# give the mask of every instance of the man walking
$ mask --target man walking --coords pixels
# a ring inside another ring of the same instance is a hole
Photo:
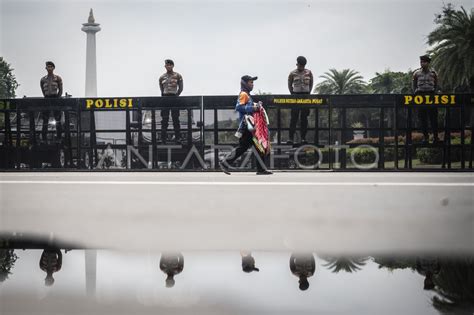
[[[254,103],[249,93],[253,90],[255,80],[257,80],[257,77],[253,77],[249,75],[245,75],[241,77],[241,91],[239,94],[236,106],[235,111],[239,112],[239,127],[236,134],[239,138],[239,144],[224,160],[220,162],[220,167],[223,172],[230,175],[229,166],[241,156],[250,148],[255,146],[252,133],[249,129],[248,123],[246,117],[250,118],[256,111],[260,110],[260,103]],[[264,162],[266,155],[256,149],[259,155],[257,157],[257,175],[270,175],[274,173],[267,170]]]

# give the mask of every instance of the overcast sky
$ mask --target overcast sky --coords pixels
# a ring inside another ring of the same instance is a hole
[[[20,86],[17,91],[18,96],[41,96],[39,80],[45,73],[44,62],[51,59],[56,65],[56,73],[64,77],[64,90],[76,97],[83,97],[85,90],[85,70],[86,34],[81,31],[82,23],[87,22],[89,9],[93,7],[96,20],[103,28],[97,35],[98,96],[153,96],[159,94],[158,78],[165,70],[163,64],[165,57],[175,60],[175,70],[184,76],[184,95],[236,94],[239,89],[239,79],[243,74],[259,75],[255,89],[276,94],[287,93],[287,75],[295,66],[297,55],[305,55],[309,61],[307,66],[318,77],[330,68],[342,69],[351,68],[360,72],[366,80],[387,68],[397,72],[418,68],[418,56],[427,50],[426,37],[434,27],[434,16],[442,7],[442,0],[319,0],[283,1],[279,0],[229,1],[164,1],[154,0],[142,1],[12,0],[0,0],[1,38],[1,54],[12,66]],[[473,7],[473,0],[451,0],[454,4],[469,9]]]

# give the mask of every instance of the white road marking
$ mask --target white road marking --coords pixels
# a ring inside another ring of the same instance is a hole
[[[215,182],[193,181],[69,181],[33,180],[18,181],[12,180],[0,181],[0,184],[35,184],[58,185],[162,185],[166,186],[170,185],[183,186],[263,186],[409,186],[446,187],[474,187],[474,183],[465,183],[461,182],[457,183],[437,183],[413,182],[409,183],[395,182]]]

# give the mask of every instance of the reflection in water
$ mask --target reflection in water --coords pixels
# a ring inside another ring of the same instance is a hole
[[[312,276],[316,270],[315,261],[314,257],[312,253],[298,253],[296,254],[292,253],[289,261],[290,269],[293,274],[299,278],[299,289],[303,291],[309,289],[309,283],[307,278]]]
[[[61,270],[62,264],[62,252],[58,249],[45,249],[42,254],[40,260],[39,265],[41,269],[47,273],[45,280],[45,286],[52,286],[54,283],[53,273]]]
[[[251,272],[255,271],[259,272],[259,268],[256,268],[255,265],[255,260],[250,251],[241,251],[240,254],[241,254],[242,264],[242,270],[247,273],[251,273]]]
[[[435,275],[433,280],[435,285],[435,291],[439,294],[432,299],[433,306],[443,314],[474,314],[474,257],[470,256],[454,260],[440,260],[440,266],[439,273]]]
[[[323,265],[333,272],[336,273],[343,271],[350,273],[359,271],[362,267],[366,265],[366,260],[367,262],[368,257],[349,257],[344,256],[340,257],[322,257],[327,263]]]
[[[474,314],[474,256],[459,257],[453,258],[429,256],[420,256],[418,257],[377,257],[374,261],[379,264],[379,268],[386,268],[392,270],[409,268],[416,271],[425,277],[424,282],[424,290],[434,290],[437,294],[432,299],[432,303],[435,308],[443,314]]]
[[[435,311],[441,314],[474,314],[474,256],[452,257],[430,255],[408,256],[358,256],[324,257],[325,262],[311,253],[292,253],[289,262],[290,270],[299,280],[299,289],[304,291],[309,288],[308,278],[314,275],[316,270],[316,260],[325,267],[318,271],[318,285],[295,300],[291,301],[292,290],[297,293],[292,284],[295,278],[287,272],[286,262],[288,258],[288,253],[271,254],[267,255],[258,253],[259,265],[265,272],[260,277],[253,274],[260,269],[255,266],[255,260],[250,251],[241,251],[242,270],[253,275],[243,278],[240,269],[235,264],[236,252],[228,252],[229,266],[224,267],[226,284],[232,282],[231,291],[222,290],[219,294],[241,294],[240,289],[250,294],[259,294],[268,299],[266,276],[275,277],[275,282],[272,282],[272,294],[278,292],[290,300],[281,303],[306,301],[309,307],[314,306],[312,296],[326,294],[326,297],[336,296],[341,288],[334,285],[344,277],[352,281],[344,281],[344,290],[351,290],[356,296],[344,302],[343,308],[361,307],[367,294],[375,294],[377,299],[391,301],[397,310],[399,301],[388,300],[399,293],[407,298],[409,312],[404,314],[431,314]],[[45,285],[54,284],[54,273],[62,269],[63,263],[61,249],[45,245],[41,250],[27,253],[16,250],[26,248],[38,249],[38,244],[4,242],[0,237],[0,304],[9,303],[10,307],[16,307],[16,302],[11,299],[17,296],[21,300],[23,292],[31,292],[41,287],[41,279],[46,271]],[[84,266],[72,258],[83,259],[81,253],[76,251],[64,261],[64,267],[57,284],[52,289],[48,288],[45,292],[73,292],[68,290],[76,284],[81,283],[77,290],[80,294],[84,292],[84,275],[86,288],[93,285],[94,289],[87,294],[95,298],[96,266],[97,260],[104,261],[107,270],[98,270],[102,280],[98,295],[106,296],[111,293],[105,289],[104,282],[113,287],[112,292],[120,286],[127,297],[133,296],[134,285],[128,286],[128,280],[118,282],[105,279],[113,279],[123,271],[123,266],[106,255],[97,257],[97,250],[85,250],[86,258],[86,274],[77,271]],[[196,267],[202,260],[199,253],[187,253],[188,274],[180,280],[181,286],[176,290],[167,290],[153,282],[151,286],[147,286],[143,289],[154,293],[164,301],[171,300],[181,308],[183,289],[192,294],[204,292],[212,292],[212,299],[215,300],[215,287],[221,288],[223,279],[204,279],[201,267]],[[166,287],[173,287],[175,283],[174,276],[182,272],[184,268],[184,258],[182,253],[163,253],[160,258],[160,269],[167,275]],[[157,255],[150,258],[150,268],[143,268],[144,257],[133,258],[134,270],[140,269],[142,279],[149,279],[150,273],[156,272]],[[338,305],[324,304],[325,298],[318,302],[318,307],[334,307],[334,312],[338,313]],[[291,281],[289,289],[278,284],[280,280]],[[219,265],[206,269],[211,274],[224,261],[220,260]],[[409,308],[416,304],[420,306],[421,313]],[[362,276],[349,274],[362,270],[367,273]],[[349,273],[342,276],[336,274],[342,271]],[[382,307],[391,308],[391,304],[387,303]],[[39,263],[41,270],[38,269],[38,258],[42,254]],[[12,272],[19,273],[15,277],[11,277]],[[278,261],[278,267],[270,266]],[[363,286],[363,292],[355,293]],[[199,283],[199,288],[194,287],[194,283]],[[195,300],[200,301],[204,294]],[[253,283],[250,290],[248,283]],[[427,297],[431,303],[426,303]],[[92,257],[88,264],[88,257]],[[286,280],[282,273],[286,273]]]
[[[18,257],[14,252],[14,249],[0,249],[0,282],[4,282],[8,278],[11,273],[11,269],[12,269]]]
[[[160,259],[160,269],[167,275],[166,282],[166,287],[170,288],[174,286],[175,284],[174,276],[182,272],[184,267],[184,258],[182,253],[163,253]]]
[[[97,272],[97,250],[85,250],[84,252],[85,258],[86,292],[87,296],[94,296],[96,292]]]
[[[440,266],[439,259],[435,257],[418,257],[416,260],[416,271],[421,275],[425,276],[424,285],[424,290],[431,290],[435,288],[435,284],[433,279],[434,275],[437,275],[440,271]]]

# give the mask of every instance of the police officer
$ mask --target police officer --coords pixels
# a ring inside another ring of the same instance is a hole
[[[288,88],[291,94],[301,94],[306,95],[310,94],[313,87],[313,75],[311,70],[305,68],[307,61],[305,57],[299,56],[297,59],[296,69],[290,72],[288,79]],[[293,108],[291,111],[290,127],[288,144],[293,144],[297,121],[299,116],[300,116],[301,143],[306,143],[306,136],[308,124],[308,116],[310,112],[309,108]]]
[[[51,61],[47,61],[46,64],[47,75],[41,78],[40,85],[44,98],[59,98],[62,96],[63,88],[63,83],[62,78],[58,75],[54,74],[55,64]],[[42,111],[41,115],[43,123],[42,130],[42,140],[46,142],[47,140],[47,135],[49,116],[49,111]],[[56,110],[53,112],[56,126],[57,138],[60,139],[62,134],[61,115],[61,111]]]
[[[242,263],[242,268],[243,272],[250,273],[254,271],[255,271],[259,272],[259,268],[255,267],[255,260],[250,251],[240,251]]]
[[[161,95],[165,97],[170,96],[178,96],[182,93],[183,89],[183,79],[180,73],[174,72],[174,61],[166,58],[165,63],[166,73],[160,76],[159,81],[160,91],[161,89]],[[162,109],[161,112],[162,121],[161,122],[161,132],[162,142],[166,144],[168,124],[169,122],[170,108],[166,109]],[[175,140],[177,143],[181,142],[180,126],[179,113],[179,109],[172,109],[171,113],[175,135]]]
[[[41,270],[46,271],[47,275],[45,279],[45,286],[52,286],[54,283],[53,273],[61,270],[62,264],[62,254],[60,249],[45,249],[42,254],[40,260],[39,265]]]
[[[425,276],[424,283],[424,290],[433,290],[435,287],[434,277],[440,273],[441,267],[438,257],[418,257],[416,260],[416,271],[421,275]]]
[[[312,253],[300,253],[296,254],[292,253],[290,259],[289,263],[290,269],[293,274],[299,278],[299,289],[303,291],[308,289],[309,287],[308,277],[310,277],[314,275],[316,267],[315,265],[315,261],[314,257]]]
[[[413,75],[412,88],[414,93],[418,95],[432,95],[438,91],[438,76],[436,72],[430,68],[431,59],[428,55],[420,56],[420,64],[421,68],[416,70]],[[433,132],[433,136],[434,142],[438,142],[438,123],[437,119],[438,115],[438,111],[436,107],[431,107],[427,108],[418,108],[417,115],[418,113],[418,119],[420,123],[423,134],[423,143],[426,144],[429,142],[428,124],[428,118],[429,118]]]
[[[166,282],[166,287],[170,288],[174,286],[175,284],[174,276],[182,272],[184,268],[184,258],[182,253],[163,253],[160,259],[160,268],[167,276]]]

